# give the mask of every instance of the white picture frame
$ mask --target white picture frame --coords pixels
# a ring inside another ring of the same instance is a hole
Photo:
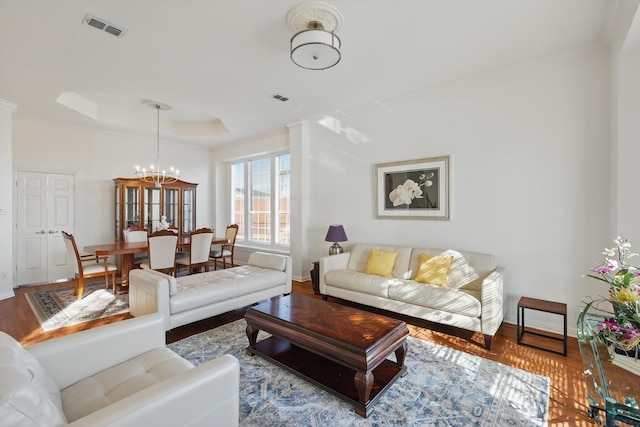
[[[436,157],[396,162],[383,163],[375,165],[376,218],[446,220],[450,220],[449,178],[450,160],[449,156]]]

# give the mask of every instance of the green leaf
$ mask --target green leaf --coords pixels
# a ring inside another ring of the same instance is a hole
[[[634,277],[633,273],[629,272],[627,272],[624,276],[624,284],[627,286],[631,285],[634,281]]]
[[[607,280],[600,276],[593,275],[591,274],[587,274],[586,277],[588,277],[596,279],[604,282],[609,283]]]

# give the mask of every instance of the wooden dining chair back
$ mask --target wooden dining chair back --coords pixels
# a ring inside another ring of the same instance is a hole
[[[178,270],[181,266],[185,266],[189,268],[189,273],[198,272],[203,268],[207,271],[209,271],[209,257],[211,249],[211,245],[214,234],[213,230],[209,228],[201,228],[191,233],[190,238],[190,245],[189,252],[177,257],[176,262]]]
[[[148,237],[148,233],[147,229],[141,228],[136,226],[132,226],[123,230],[123,240],[128,243],[141,242],[147,242]],[[143,263],[148,263],[148,257],[146,253],[135,253],[134,256],[133,261],[135,268],[139,267]]]
[[[151,234],[148,238],[148,252],[149,262],[140,264],[142,269],[151,269],[176,276],[176,255],[178,235],[168,230],[161,230]]]
[[[234,266],[234,258],[233,260],[235,243],[239,227],[237,224],[232,224],[227,227],[225,235],[226,243],[221,245],[217,248],[210,251],[210,258],[213,259],[214,265],[214,269],[218,270],[217,269],[217,261],[221,259],[223,263],[223,268],[226,268],[226,260],[229,259],[231,268]]]
[[[132,226],[127,228],[123,230],[123,240],[126,242],[146,242],[148,237],[148,229],[140,228],[136,226]]]
[[[108,262],[108,257],[98,257],[94,255],[80,255],[73,235],[62,231],[64,241],[69,259],[74,268],[74,275],[73,279],[74,285],[74,290],[73,295],[76,295],[79,301],[82,297],[84,289],[85,279],[96,277],[104,276],[106,285],[106,289],[110,287],[109,278],[111,278],[114,295],[116,291],[116,281],[117,267]]]

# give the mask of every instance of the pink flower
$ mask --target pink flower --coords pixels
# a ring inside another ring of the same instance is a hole
[[[620,329],[620,325],[614,318],[610,318],[605,320],[606,321],[602,323],[598,323],[598,329],[601,331],[607,329],[611,331],[612,332],[618,332]]]
[[[599,274],[606,274],[611,273],[614,269],[615,268],[614,266],[610,264],[605,264],[607,265],[602,265],[595,268],[593,271]]]
[[[640,331],[631,326],[627,328],[623,328],[621,331],[621,338],[625,340],[629,340],[634,338],[639,335],[640,335]]]

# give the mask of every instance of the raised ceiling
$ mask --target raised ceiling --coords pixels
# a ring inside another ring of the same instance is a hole
[[[314,72],[296,67],[289,58],[289,39],[293,35],[286,22],[287,13],[299,0],[143,0],[125,1],[103,0],[0,0],[0,97],[18,105],[17,114],[130,133],[154,134],[156,113],[139,101],[150,99],[173,106],[161,116],[169,124],[162,133],[179,141],[212,147],[275,132],[301,119],[344,114],[448,81],[510,65],[606,43],[608,25],[618,6],[618,0],[344,0],[328,2],[339,10],[345,20],[338,34],[342,40],[342,61],[331,69]],[[125,31],[119,38],[82,23],[88,13]],[[56,101],[63,94],[96,110],[92,118]],[[290,98],[285,102],[272,98],[275,94]]]

